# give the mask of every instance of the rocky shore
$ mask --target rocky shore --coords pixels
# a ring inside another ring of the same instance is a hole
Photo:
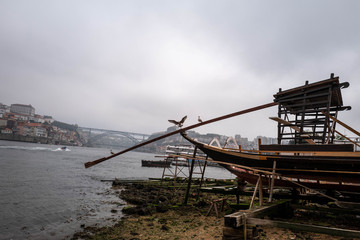
[[[165,183],[146,181],[135,183],[114,182],[114,188],[118,190],[122,199],[126,201],[129,205],[122,210],[125,215],[121,220],[113,226],[100,228],[92,227],[87,227],[81,232],[75,234],[71,239],[130,239],[134,240],[157,239],[222,239],[224,222],[224,215],[235,211],[242,205],[237,205],[235,196],[229,197],[223,195],[219,193],[207,193],[201,192],[198,197],[197,191],[193,190],[189,197],[188,204],[183,205],[186,186],[174,186],[170,183]],[[305,240],[350,240],[345,238],[320,234],[297,232],[270,227],[262,227],[259,231],[258,239],[263,240],[269,239],[278,240],[300,239]],[[226,198],[227,200],[223,210],[219,212],[218,217],[213,209],[208,215],[212,200]],[[240,201],[245,202],[248,200],[246,196],[242,196]]]

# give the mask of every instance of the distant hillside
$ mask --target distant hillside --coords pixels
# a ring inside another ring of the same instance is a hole
[[[179,134],[176,134],[160,140],[159,140],[155,142],[139,148],[139,150],[145,152],[164,153],[167,145],[190,145],[190,143],[186,140]],[[216,134],[209,133],[211,134],[209,134],[203,135],[194,131],[187,131],[187,133],[189,137],[197,139],[203,142],[208,143],[214,138],[216,138],[222,143],[224,143],[227,138],[228,137]],[[148,140],[153,139],[166,134],[170,132],[174,131],[178,128],[174,127],[171,127],[166,130],[168,131],[154,133],[150,136]]]
[[[59,128],[64,129],[71,131],[75,131],[78,127],[75,123],[75,125],[68,124],[63,122],[57,121],[55,121],[50,125],[55,126]]]

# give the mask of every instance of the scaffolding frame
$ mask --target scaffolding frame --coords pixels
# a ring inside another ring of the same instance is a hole
[[[275,102],[278,102],[278,118],[284,121],[278,121],[278,144],[287,141],[292,144],[304,144],[311,141],[315,144],[333,144],[335,137],[335,130],[336,122],[331,117],[337,118],[339,111],[348,110],[352,108],[343,104],[341,93],[341,89],[349,86],[348,82],[339,83],[339,77],[335,77],[332,73],[330,78],[316,83],[310,84],[307,80],[304,86],[291,89],[284,91],[280,88],[278,93],[274,95]]]

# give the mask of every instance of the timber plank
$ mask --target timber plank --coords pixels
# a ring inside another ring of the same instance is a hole
[[[353,152],[354,150],[354,145],[352,144],[327,144],[317,145],[297,144],[282,145],[278,144],[271,144],[269,145],[260,145],[259,148],[260,151],[292,151],[297,152],[301,151],[322,152]]]
[[[245,224],[247,218],[259,218],[271,215],[278,215],[279,212],[284,212],[283,210],[287,208],[292,200],[284,200],[276,204],[272,204],[268,206],[264,206],[259,208],[256,208],[251,210],[247,210],[236,212],[232,214],[226,215],[224,218],[224,222],[225,226],[230,227],[239,227]]]
[[[248,218],[247,221],[248,224],[261,225],[276,226],[274,227],[284,228],[297,231],[312,232],[330,235],[334,235],[338,236],[356,238],[360,238],[360,231],[354,230],[344,229],[329,227],[320,226],[305,224],[294,223],[281,221],[277,221],[265,219],[253,218]]]
[[[269,119],[276,121],[290,127],[291,128],[298,132],[301,132],[301,129],[297,126],[296,126],[285,120],[278,117],[269,117]],[[304,134],[300,136],[305,138],[303,139],[309,143],[310,144],[314,144],[315,146],[315,142],[311,139],[310,140],[310,135],[306,134]]]

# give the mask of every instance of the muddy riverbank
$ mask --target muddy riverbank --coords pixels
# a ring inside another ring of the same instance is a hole
[[[112,187],[117,190],[119,196],[129,204],[129,205],[122,210],[125,215],[122,219],[113,226],[100,228],[92,227],[87,227],[81,232],[76,233],[72,239],[170,239],[223,239],[224,215],[235,211],[242,206],[236,204],[236,199],[234,195],[227,196],[217,193],[208,193],[201,192],[198,197],[196,189],[192,189],[187,206],[183,205],[186,187],[175,187],[168,183],[164,184],[157,182],[145,181],[147,182],[129,183],[119,183]],[[270,227],[260,227],[258,239],[264,240],[267,239],[286,240],[291,239],[314,240],[345,240],[345,238],[321,234],[297,232]],[[227,198],[223,211],[219,208],[218,217],[213,209],[209,212],[212,200]],[[241,196],[241,203],[246,206],[249,197]]]

